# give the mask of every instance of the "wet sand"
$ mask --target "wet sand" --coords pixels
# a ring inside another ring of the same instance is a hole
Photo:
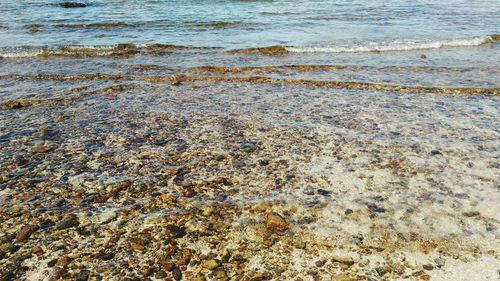
[[[496,95],[433,93],[433,89],[412,91],[390,88],[329,86],[268,80],[264,83],[226,79],[188,79],[181,77],[159,80],[102,78],[100,82],[60,81],[62,90],[47,97],[26,98],[3,102],[0,117],[0,267],[3,279],[40,280],[336,280],[498,280],[500,201],[498,169],[499,133],[498,109],[500,100]]]

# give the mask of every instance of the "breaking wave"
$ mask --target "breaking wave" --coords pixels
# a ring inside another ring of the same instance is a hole
[[[491,35],[487,36],[470,38],[427,42],[407,41],[408,42],[397,41],[386,43],[373,42],[365,43],[353,46],[320,46],[298,47],[286,47],[287,52],[300,53],[313,53],[317,52],[332,53],[345,53],[368,52],[379,52],[402,51],[422,50],[458,47],[475,47],[500,41],[500,35]]]

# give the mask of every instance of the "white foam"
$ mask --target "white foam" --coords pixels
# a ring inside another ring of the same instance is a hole
[[[382,42],[368,42],[353,46],[320,46],[298,47],[285,47],[289,52],[303,53],[326,52],[331,53],[344,53],[367,52],[376,52],[399,51],[421,50],[430,49],[436,49],[450,47],[470,47],[479,46],[483,44],[493,42],[493,39],[489,36],[482,37],[477,37],[461,39],[437,41],[410,41],[402,42],[404,41]]]

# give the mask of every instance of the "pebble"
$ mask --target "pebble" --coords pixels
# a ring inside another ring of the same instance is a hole
[[[439,257],[434,260],[438,268],[440,268],[444,266],[445,264],[445,259],[441,257]]]
[[[21,242],[28,239],[34,231],[35,229],[33,226],[29,225],[25,225],[20,229],[16,235],[15,239],[19,242]]]
[[[480,216],[480,212],[476,211],[466,211],[468,212],[464,212],[463,215],[467,217],[473,217]]]
[[[229,278],[227,276],[226,272],[222,270],[219,270],[215,272],[214,276],[217,280],[224,281],[229,280]]]
[[[76,2],[63,2],[59,4],[59,5],[64,8],[82,8],[88,6],[84,3]]]
[[[346,209],[344,212],[345,215],[349,215],[353,213],[353,210],[351,209]]]
[[[332,259],[333,262],[336,262],[348,265],[350,266],[354,264],[354,260],[350,257],[334,256]]]
[[[378,205],[374,203],[368,203],[367,205],[368,209],[372,212],[380,213],[384,213],[386,210],[385,208],[381,207]]]
[[[431,150],[430,154],[429,152],[430,156],[442,155],[442,152],[438,150]]]
[[[434,269],[434,266],[431,264],[424,264],[423,267],[424,269],[430,271]]]
[[[75,279],[75,281],[86,281],[88,280],[90,276],[90,272],[87,270],[81,270],[78,274]]]
[[[383,267],[376,267],[375,270],[378,274],[380,276],[384,276],[387,272],[387,270]]]
[[[69,214],[65,216],[62,221],[57,224],[55,228],[58,230],[61,230],[77,226],[79,225],[79,222],[77,216],[74,214]]]
[[[172,272],[173,278],[177,281],[182,280],[182,275],[181,271],[177,268],[175,268]]]
[[[277,230],[284,230],[288,228],[288,225],[284,218],[279,215],[275,213],[271,213],[266,216],[266,227],[267,229],[272,231]]]
[[[209,259],[211,260],[207,260],[203,261],[203,265],[202,263],[203,268],[210,270],[212,270],[218,267],[219,266],[218,262],[214,259]]]
[[[323,267],[325,265],[326,261],[324,260],[319,260],[315,262],[315,265],[318,267]]]
[[[49,152],[51,149],[51,147],[43,145],[41,145],[33,147],[33,150],[34,152],[43,153]]]

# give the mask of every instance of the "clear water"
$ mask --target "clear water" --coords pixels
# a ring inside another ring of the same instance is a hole
[[[192,75],[189,68],[200,66],[246,67],[301,65],[333,65],[352,67],[345,70],[294,71],[286,70],[245,72],[238,75],[293,79],[360,82],[431,87],[461,87],[500,88],[500,36],[500,4],[499,0],[428,0],[410,1],[398,0],[378,1],[358,0],[350,1],[328,0],[263,0],[259,1],[245,0],[148,0],[80,0],[88,5],[84,8],[62,8],[56,0],[0,0],[0,75],[75,75],[94,73],[121,74],[135,76]],[[56,81],[4,79],[0,79],[0,99],[4,100],[15,97],[47,96],[68,86]],[[268,54],[260,52],[232,53],[227,50],[268,47],[280,45],[286,50],[285,54]],[[147,48],[154,44],[168,44],[188,47],[151,53]],[[133,51],[124,55],[118,44],[133,44]],[[70,84],[98,84],[99,81],[74,81]],[[75,45],[84,50],[74,50]]]
[[[61,1],[47,0],[1,0],[0,7],[0,47],[27,46],[52,46],[72,44],[81,45],[110,45],[120,43],[133,43],[137,44],[164,43],[193,46],[206,46],[232,49],[275,45],[300,46],[350,46],[386,43],[429,42],[478,37],[500,33],[500,1],[496,0],[420,0],[416,1],[402,0],[375,1],[369,0],[344,1],[334,0],[264,0],[260,1],[244,0],[148,0],[81,0],[89,5],[85,8],[66,9],[57,5]],[[30,29],[32,25],[37,25],[37,29]]]

